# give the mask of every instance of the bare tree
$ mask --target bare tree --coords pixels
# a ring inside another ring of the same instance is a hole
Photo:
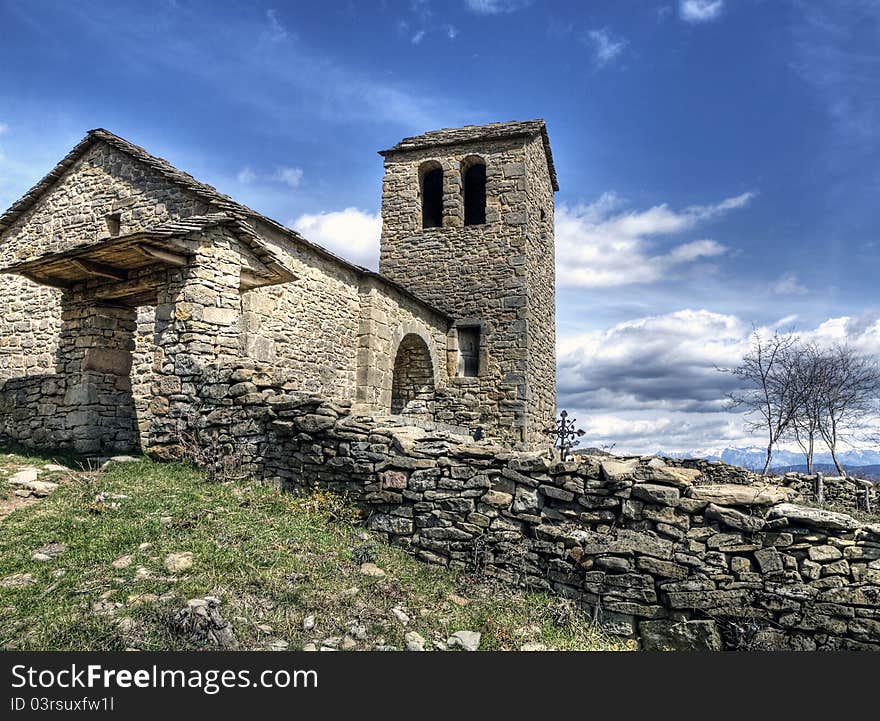
[[[818,430],[829,450],[838,473],[845,476],[845,472],[837,456],[837,450],[840,442],[862,428],[876,412],[880,398],[880,371],[876,359],[859,354],[847,346],[837,346],[823,354],[823,370],[821,375],[820,406]]]
[[[789,434],[804,454],[808,474],[812,474],[816,442],[821,438],[820,427],[824,404],[824,393],[827,377],[827,359],[825,354],[813,344],[796,344],[785,359],[793,364],[792,370],[797,388],[794,394],[798,404],[790,424]]]
[[[745,409],[746,414],[752,416],[749,426],[751,430],[765,432],[767,440],[766,459],[762,473],[766,476],[770,466],[774,447],[789,429],[801,401],[793,357],[797,352],[798,338],[777,333],[767,340],[756,330],[752,337],[751,347],[740,365],[732,369],[724,369],[742,382],[742,389],[728,394],[734,406]]]

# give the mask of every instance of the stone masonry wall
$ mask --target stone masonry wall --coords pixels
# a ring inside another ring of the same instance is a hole
[[[36,284],[22,277],[0,275],[0,388],[4,381],[29,375],[50,373],[54,371],[60,325],[60,291]]]
[[[555,424],[557,397],[556,393],[555,278],[554,192],[551,180],[546,170],[547,162],[541,138],[535,137],[526,145],[525,160],[525,176],[527,184],[527,234],[526,257],[528,300],[527,338],[529,375],[527,389],[532,437],[540,439],[542,431]]]
[[[202,403],[197,435],[212,448],[234,448],[246,471],[299,492],[319,485],[346,492],[366,509],[369,526],[428,562],[476,570],[514,584],[554,591],[587,608],[613,632],[638,638],[645,648],[880,650],[880,523],[860,522],[848,515],[805,505],[794,490],[779,485],[706,483],[698,469],[676,468],[657,458],[630,459],[584,456],[578,462],[556,463],[537,453],[516,452],[429,429],[404,426],[401,418],[370,417],[351,412],[350,404],[290,393],[250,363],[232,370],[208,370],[197,384]],[[160,457],[174,457],[181,452],[171,440],[152,449]]]
[[[549,181],[546,159],[540,167],[527,160],[527,145],[542,141],[514,138],[390,153],[386,156],[382,203],[383,225],[379,271],[452,316],[457,324],[481,326],[480,368],[478,378],[452,378],[449,384],[476,400],[480,424],[507,441],[525,446],[538,442],[537,427],[544,427],[552,395],[555,402],[555,367],[552,318],[548,313],[553,297],[552,271],[547,279],[547,260],[552,264],[552,224],[541,237],[531,238],[529,193],[535,193],[534,205],[553,205],[545,196]],[[476,156],[486,163],[486,222],[482,225],[463,226],[461,165]],[[441,164],[444,174],[443,197],[443,227],[422,229],[419,170],[427,161]],[[529,299],[540,294],[533,311]]]

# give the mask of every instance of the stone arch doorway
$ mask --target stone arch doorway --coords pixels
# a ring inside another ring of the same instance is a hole
[[[430,351],[425,341],[416,333],[409,333],[403,337],[398,347],[394,362],[392,379],[391,414],[403,414],[430,417],[435,385],[433,366]]]

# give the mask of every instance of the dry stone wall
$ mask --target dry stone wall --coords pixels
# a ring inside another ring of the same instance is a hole
[[[809,474],[790,472],[781,476],[772,478],[772,482],[795,490],[799,497],[810,503],[820,503],[829,508],[846,512],[856,511],[877,512],[880,508],[880,486],[873,482],[849,476],[821,476],[817,474]],[[753,471],[719,461],[710,461],[703,459],[680,459],[664,458],[668,465],[699,470],[701,482],[712,483],[752,484],[761,482],[761,476]]]
[[[197,434],[212,448],[236,448],[245,470],[299,492],[319,486],[346,492],[366,509],[369,526],[428,562],[480,571],[514,584],[553,591],[587,608],[612,631],[639,639],[644,648],[880,650],[880,523],[859,521],[849,515],[807,505],[792,488],[771,484],[706,483],[699,469],[674,467],[657,458],[581,457],[577,462],[555,463],[537,453],[515,452],[435,430],[405,426],[399,418],[376,418],[351,412],[350,404],[290,393],[252,365],[245,364],[231,372],[218,370],[204,376],[199,387],[203,405]],[[152,449],[163,457],[175,457],[182,449],[167,441]]]

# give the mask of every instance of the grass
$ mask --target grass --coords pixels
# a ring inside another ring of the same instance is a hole
[[[518,649],[523,642],[537,642],[558,650],[626,650],[630,645],[605,633],[557,597],[527,592],[423,563],[369,535],[355,520],[356,510],[338,497],[327,493],[301,498],[255,483],[211,484],[190,466],[144,462],[114,464],[106,471],[40,475],[64,482],[49,498],[13,512],[0,522],[0,648],[30,650],[181,650],[201,647],[174,630],[171,620],[187,599],[212,595],[221,598],[220,613],[232,623],[241,648],[260,649],[282,640],[293,650],[332,638],[345,638],[351,626],[363,627],[347,645],[368,650],[383,645],[403,649],[405,632],[416,631],[431,644],[461,630],[482,632],[481,650]],[[43,465],[47,460],[0,453],[0,471]],[[194,565],[183,572],[169,573],[164,566],[166,555],[191,551]],[[33,551],[51,543],[63,543],[67,550],[51,560],[33,560]],[[365,577],[358,568],[367,559],[387,572],[384,578]],[[2,579],[30,573],[32,583],[13,587],[2,585]],[[411,619],[405,628],[390,612],[400,606]],[[315,615],[316,629],[303,631],[303,618]],[[130,564],[117,569],[112,562],[131,555]]]

